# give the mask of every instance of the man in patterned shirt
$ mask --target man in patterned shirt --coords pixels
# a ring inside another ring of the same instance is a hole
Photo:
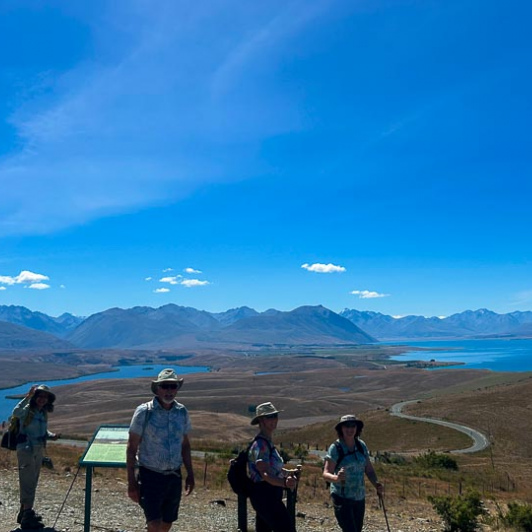
[[[137,406],[130,425],[127,451],[128,496],[135,502],[140,503],[145,513],[148,532],[168,532],[173,522],[177,520],[181,498],[182,487],[181,464],[185,467],[187,474],[185,481],[185,494],[189,495],[194,487],[194,476],[191,458],[190,442],[188,436],[191,427],[188,410],[174,399],[183,382],[172,369],[165,369],[159,373],[157,380],[152,381],[151,389],[155,396],[152,401]],[[137,479],[134,471],[138,460],[139,474]]]

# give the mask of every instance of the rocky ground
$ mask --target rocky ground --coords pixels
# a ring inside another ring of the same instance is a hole
[[[43,469],[39,486],[36,508],[42,515],[47,528],[55,527],[56,531],[79,532],[84,530],[85,477],[82,469],[74,481],[76,471],[52,471]],[[102,475],[95,470],[92,494],[91,531],[141,531],[145,529],[141,509],[126,497],[126,485],[121,474],[113,478],[113,473],[108,470]],[[230,492],[213,491],[198,487],[191,495],[183,500],[178,525],[174,525],[173,529],[185,532],[237,532],[237,498]],[[440,521],[427,507],[417,507],[413,504],[396,506],[387,508],[390,530],[394,532],[434,532],[443,530]],[[18,529],[15,520],[18,509],[18,476],[12,463],[0,468],[0,532],[10,532]],[[320,503],[298,503],[297,532],[339,531],[332,511],[325,499]],[[365,528],[367,532],[387,531],[384,514],[375,501],[369,500]],[[249,531],[253,530],[253,512],[249,510]]]

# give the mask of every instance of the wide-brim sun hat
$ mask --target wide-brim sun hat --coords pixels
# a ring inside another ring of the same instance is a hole
[[[38,392],[43,392],[48,394],[49,396],[49,402],[52,403],[56,400],[56,396],[47,385],[41,384],[36,387],[33,393],[34,397]]]
[[[183,384],[184,380],[183,378],[179,378],[173,369],[169,368],[166,368],[159,373],[156,380],[152,381],[151,385],[151,389],[152,393],[157,394],[157,389],[160,384],[165,383],[177,383],[177,390],[179,390]]]
[[[251,421],[251,425],[257,425],[259,422],[259,418],[270,415],[277,414],[282,411],[276,409],[274,405],[270,402],[266,402],[261,404],[256,407],[255,417]]]
[[[363,421],[359,420],[355,415],[345,415],[340,418],[340,419],[338,423],[334,427],[337,432],[343,424],[351,422],[355,422],[357,425],[357,432],[361,431],[364,425]]]

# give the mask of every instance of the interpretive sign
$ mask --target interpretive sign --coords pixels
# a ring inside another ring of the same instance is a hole
[[[81,466],[104,467],[125,467],[126,463],[126,449],[128,438],[129,425],[103,425],[98,428],[90,442],[88,447],[80,461]]]
[[[79,462],[81,467],[86,467],[85,509],[84,532],[90,532],[91,503],[92,487],[92,477],[94,467],[105,467],[126,468],[126,453],[129,425],[101,425],[94,434],[85,452]]]

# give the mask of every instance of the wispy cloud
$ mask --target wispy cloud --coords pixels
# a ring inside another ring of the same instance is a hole
[[[49,281],[49,277],[45,275],[25,270],[23,270],[16,276],[0,276],[0,284],[5,285],[11,286],[19,284],[27,285],[30,288],[36,289],[40,289],[49,288],[50,286],[41,282],[45,281]]]
[[[166,268],[162,270],[163,273],[167,273],[173,271],[173,268]]]
[[[310,264],[306,263],[300,266],[302,268],[312,272],[319,273],[341,273],[346,271],[346,268],[342,266],[331,264],[332,263],[326,264],[318,263]]]
[[[184,279],[186,280],[182,280],[180,284],[188,288],[201,286],[205,286],[211,284],[207,281],[204,281],[196,279]]]
[[[234,84],[238,83],[242,74],[254,66],[257,54],[264,55],[264,50],[273,48],[302,30],[310,23],[317,18],[330,7],[330,2],[317,0],[312,3],[304,2],[290,2],[285,4],[284,8],[265,21],[252,32],[247,32],[234,48],[228,53],[225,59],[214,74],[211,89],[216,96],[233,89]]]
[[[270,136],[301,129],[301,112],[289,94],[279,90],[267,93],[249,70],[273,57],[272,43],[300,30],[330,4],[322,0],[309,9],[303,2],[251,7],[240,17],[232,17],[233,10],[242,7],[235,1],[207,9],[199,3],[184,10],[180,3],[166,2],[155,11],[148,3],[137,2],[134,9],[117,5],[88,22],[97,38],[108,41],[109,21],[128,29],[119,33],[125,41],[99,62],[82,61],[68,71],[50,76],[45,90],[37,90],[30,80],[20,93],[33,95],[12,102],[13,111],[8,120],[17,137],[17,146],[0,161],[0,182],[9,184],[0,195],[0,236],[19,234],[42,234],[103,217],[179,200],[205,184],[230,182],[247,177],[260,143]],[[231,18],[231,35],[219,30]],[[241,83],[241,76],[246,76],[247,84]],[[206,151],[214,156],[205,158]]]
[[[0,286],[0,292],[2,290],[6,290],[6,287],[4,286]]]
[[[195,268],[188,267],[183,270],[188,274],[201,274],[202,272],[202,271],[194,269]]]
[[[145,281],[151,281],[153,278],[149,276],[145,278]]]
[[[360,299],[368,299],[379,298],[388,297],[391,295],[389,294],[379,293],[375,291],[363,290],[354,290],[349,293],[353,295],[358,295]]]
[[[515,294],[512,299],[511,304],[512,306],[517,307],[529,305],[532,303],[532,290],[524,290]]]
[[[162,287],[164,288],[158,288],[153,291],[155,293],[166,293],[170,292],[170,289],[168,288]]]

